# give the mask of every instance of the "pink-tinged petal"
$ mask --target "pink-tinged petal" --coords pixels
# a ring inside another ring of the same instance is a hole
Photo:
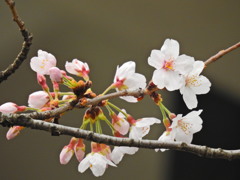
[[[68,146],[65,146],[62,150],[59,156],[60,163],[64,165],[68,163],[71,159],[74,153],[73,149]]]
[[[8,131],[6,135],[7,140],[10,140],[14,138],[18,135],[19,135],[20,131],[25,128],[21,126],[14,126],[12,127],[8,130]]]
[[[87,63],[83,63],[83,62],[76,59],[73,59],[72,62],[66,62],[65,67],[68,73],[69,72],[71,74],[72,74],[82,77],[87,80],[88,80],[88,75],[90,71],[89,67]]]
[[[194,58],[186,55],[180,55],[175,61],[175,67],[174,65],[175,71],[176,71],[183,75],[187,75],[188,74],[193,70],[193,66],[195,61]]]
[[[37,108],[39,109],[43,107],[49,100],[49,97],[47,93],[43,91],[37,91],[29,95],[28,102],[29,106],[33,108]]]
[[[38,53],[38,57],[35,57],[31,58],[30,65],[32,69],[33,70],[38,73],[44,75],[46,74],[47,75],[49,74],[49,70],[51,67],[55,67],[56,65],[56,58],[51,54],[41,50],[39,50]]]
[[[113,125],[116,131],[117,130],[120,134],[125,135],[128,133],[130,127],[129,123],[125,120],[123,119],[119,119],[119,121],[115,123],[113,123]]]
[[[2,112],[4,114],[15,113],[18,109],[16,104],[11,102],[9,102],[2,104],[0,107],[0,112]]]
[[[164,60],[166,59],[164,53],[159,50],[152,50],[150,57],[148,59],[148,64],[151,66],[155,67],[156,69],[160,69],[162,68],[164,64]]]
[[[191,88],[185,87],[186,86],[182,87],[180,92],[182,93],[183,97],[183,99],[185,103],[189,110],[190,109],[196,108],[198,103],[196,95]]]
[[[199,85],[197,86],[193,86],[191,87],[194,92],[194,93],[199,95],[201,94],[205,94],[209,92],[210,91],[211,83],[206,77],[201,75],[201,77],[200,75],[197,79]]]
[[[81,162],[84,157],[85,153],[85,144],[83,143],[83,139],[79,138],[77,143],[75,144],[74,149],[75,155],[78,161]]]
[[[162,47],[161,48],[161,52],[163,52],[167,58],[168,59],[176,59],[179,55],[179,44],[176,40],[170,39],[166,39]]]
[[[62,73],[60,69],[56,67],[53,67],[49,69],[50,78],[51,80],[59,83],[62,82]]]

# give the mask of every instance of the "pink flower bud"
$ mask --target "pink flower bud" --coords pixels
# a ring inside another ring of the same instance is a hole
[[[74,153],[74,151],[71,145],[67,145],[69,146],[64,146],[64,147],[61,152],[59,157],[60,159],[60,163],[64,165],[68,163],[71,159]]]
[[[86,80],[90,79],[89,78],[88,75],[90,71],[89,67],[87,63],[83,63],[83,62],[76,59],[72,60],[72,62],[66,62],[65,67],[68,73],[69,72],[71,74],[72,74],[82,77]]]
[[[18,110],[18,106],[14,103],[10,102],[6,102],[8,103],[5,103],[0,106],[0,112],[2,112],[4,114],[14,113]]]
[[[39,84],[40,85],[41,85],[44,90],[45,90],[49,89],[48,85],[46,83],[46,79],[44,75],[37,73],[37,80]]]
[[[83,143],[83,139],[79,139],[77,143],[74,147],[75,154],[77,159],[78,159],[79,162],[81,162],[85,154],[85,144]]]
[[[14,126],[10,128],[7,133],[6,136],[7,139],[10,140],[16,137],[24,127],[20,126]]]
[[[51,67],[55,67],[56,65],[56,59],[52,54],[45,52],[47,51],[38,50],[38,56],[36,57],[31,58],[30,67],[31,65],[32,70],[40,74],[45,75],[49,75],[49,70]]]
[[[49,100],[49,97],[47,93],[43,91],[37,91],[29,95],[28,103],[30,107],[34,108],[38,108],[39,109],[43,107]]]
[[[58,83],[61,83],[62,81],[62,73],[60,69],[56,67],[53,67],[49,69],[50,78],[53,82],[54,81]]]

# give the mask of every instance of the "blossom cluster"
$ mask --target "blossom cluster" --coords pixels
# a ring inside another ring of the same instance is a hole
[[[152,80],[147,83],[145,76],[136,72],[136,63],[132,61],[125,62],[123,65],[117,67],[116,73],[110,86],[102,93],[98,95],[91,90],[90,71],[88,64],[77,59],[73,59],[72,62],[66,62],[65,67],[66,71],[56,67],[57,61],[54,55],[45,51],[39,50],[38,56],[31,58],[30,66],[32,70],[36,72],[37,76],[37,82],[43,89],[30,94],[28,100],[28,106],[19,106],[12,102],[5,103],[0,106],[0,110],[3,114],[27,112],[32,111],[42,112],[58,108],[74,100],[79,100],[78,104],[86,109],[80,129],[87,129],[102,134],[102,126],[100,122],[104,122],[111,130],[114,137],[128,137],[132,139],[140,140],[150,132],[150,126],[162,123],[158,118],[152,117],[148,117],[136,119],[125,110],[116,106],[107,99],[102,101],[97,105],[87,105],[83,104],[89,99],[92,99],[98,96],[103,96],[111,90],[121,91],[126,89],[131,90],[140,89],[144,89],[146,93],[140,97],[126,96],[119,97],[129,102],[135,103],[143,99],[144,95],[149,95],[160,109],[162,116],[162,122],[166,129],[159,138],[159,142],[165,142],[178,141],[187,143],[191,143],[193,138],[193,134],[202,130],[202,120],[200,117],[202,110],[196,110],[189,113],[185,116],[173,114],[163,103],[161,95],[156,91],[161,90],[173,91],[178,89],[183,96],[183,99],[189,109],[196,108],[198,103],[196,95],[205,94],[210,90],[211,83],[205,76],[200,75],[204,68],[204,63],[201,61],[195,61],[194,58],[186,55],[179,55],[179,44],[176,40],[170,39],[166,39],[160,50],[152,50],[147,63],[157,69],[153,73]],[[125,154],[134,155],[139,149],[135,147],[113,147],[113,151],[108,145],[91,142],[91,151],[85,156],[86,147],[84,143],[83,139],[72,137],[68,145],[64,146],[59,157],[61,164],[66,164],[70,161],[74,154],[79,162],[78,171],[82,173],[89,167],[95,176],[102,176],[108,166],[115,166],[121,161]],[[17,136],[24,128],[20,126],[13,126],[8,131],[6,137],[10,140]],[[55,123],[64,115],[62,114],[58,117],[45,119],[44,121]],[[60,92],[60,85],[68,87],[70,92]],[[51,91],[47,83],[46,76],[49,76],[53,87]],[[83,80],[76,80],[66,73],[80,77]],[[106,111],[108,112],[108,116],[105,115]]]

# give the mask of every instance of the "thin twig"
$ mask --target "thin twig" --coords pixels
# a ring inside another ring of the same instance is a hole
[[[239,47],[240,47],[240,42],[239,42],[234,45],[224,50],[219,51],[218,53],[208,59],[204,62],[206,67],[208,65],[213,62],[214,62],[220,58],[224,55],[230,52]]]
[[[59,135],[67,135],[79,138],[82,138],[87,140],[110,145],[119,146],[124,146],[144,148],[153,149],[160,148],[173,150],[182,151],[194,154],[203,157],[207,158],[222,159],[232,160],[233,159],[240,159],[240,150],[226,150],[219,148],[212,148],[204,146],[198,145],[188,144],[180,142],[160,142],[156,140],[136,140],[128,138],[122,138],[114,137],[106,135],[99,134],[89,131],[79,129],[62,125],[46,122],[39,120],[35,120],[28,117],[22,116],[16,116],[16,114],[11,114],[9,115],[2,115],[1,117],[0,124],[4,126],[10,126],[17,125],[45,131],[52,132],[52,130],[59,132]]]
[[[5,80],[18,69],[24,60],[26,59],[29,52],[33,37],[31,33],[28,32],[24,25],[24,23],[19,17],[15,7],[15,2],[11,0],[5,0],[9,7],[12,13],[13,17],[13,19],[17,24],[20,29],[22,35],[24,39],[24,41],[21,50],[15,59],[13,63],[8,66],[6,70],[0,72],[0,83]]]

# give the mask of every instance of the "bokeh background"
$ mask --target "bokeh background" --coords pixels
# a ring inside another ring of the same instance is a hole
[[[104,0],[70,0],[66,1],[60,0],[22,1],[16,0],[17,8],[29,31],[34,34],[33,44],[28,57],[19,70],[6,81],[0,84],[0,104],[10,101],[22,105],[27,105],[28,94],[40,89],[36,81],[35,73],[30,69],[29,62],[30,58],[36,56],[38,48],[47,51],[55,55],[58,61],[58,67],[64,69],[65,61],[71,61],[74,57],[87,62],[92,70],[90,76],[93,83],[93,90],[100,94],[112,82],[117,66],[129,60],[137,61],[137,72],[145,74],[148,80],[150,80],[154,69],[147,64],[147,59],[152,49],[159,49],[167,37],[180,41],[181,54],[193,56],[198,60],[205,60],[222,49],[226,48],[239,41],[240,37],[240,1],[232,0],[191,1],[187,0],[121,0],[116,1]],[[18,179],[31,180],[96,179],[89,170],[83,174],[77,172],[78,162],[73,158],[69,164],[64,166],[59,164],[59,154],[63,146],[67,144],[70,137],[63,136],[55,138],[46,132],[26,129],[15,139],[8,141],[4,138],[8,128],[0,127],[0,180],[13,180]],[[235,50],[204,70],[204,74],[211,80],[213,88],[209,94],[199,98],[199,108],[204,108],[202,115],[204,121],[203,130],[194,136],[194,143],[215,147],[234,148],[240,148],[239,115],[240,85],[239,81],[240,75],[240,50]],[[240,165],[239,160],[230,162],[223,160],[208,160],[189,154],[169,151],[162,153],[156,153],[152,150],[141,149],[135,156],[125,156],[117,168],[109,167],[103,177],[97,179],[136,179],[140,180],[151,179],[211,179],[240,179],[239,171]],[[5,69],[13,60],[21,48],[22,38],[15,23],[11,19],[11,14],[5,3],[0,1],[0,64],[1,70]],[[126,109],[137,118],[151,116],[161,118],[159,109],[146,97],[142,102],[133,105],[119,100],[113,100],[117,105]],[[161,92],[167,106],[176,113],[185,114],[189,112],[183,102],[178,92]],[[60,122],[70,126],[79,127],[81,123],[83,110],[74,110],[62,118]],[[155,125],[152,132],[146,138],[157,139],[163,131],[162,127]]]

